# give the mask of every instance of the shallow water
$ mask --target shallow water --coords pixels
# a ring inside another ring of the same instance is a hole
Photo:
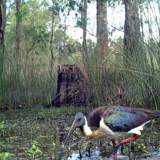
[[[78,152],[74,152],[67,158],[61,159],[64,160],[113,160],[112,156],[108,158],[109,157],[102,157],[100,151],[98,150],[94,150],[89,157],[87,154],[83,154],[81,157],[80,154]],[[133,157],[134,160],[160,160],[160,152],[154,152],[152,153],[151,153],[147,155],[141,155],[141,158],[140,156],[138,157],[134,156],[136,157]],[[132,160],[131,156],[130,159],[128,156],[122,155],[117,155],[117,160]]]
[[[67,134],[73,119],[75,113],[60,112],[56,109],[37,109],[35,110],[24,110],[0,113],[0,153],[8,153],[13,154],[11,160],[15,159],[18,160],[27,160],[31,159],[44,160],[59,160],[58,155],[58,150],[63,142]],[[90,150],[90,156],[87,150],[89,144],[85,142],[81,145],[77,145],[82,137],[78,129],[74,135],[73,135],[68,148],[64,150],[64,158],[61,158],[61,160],[110,160],[112,153],[112,146],[107,144],[106,142],[101,144],[94,142]],[[147,158],[150,160],[160,160],[160,127],[159,122],[153,124],[153,126],[149,125],[143,133],[143,135],[131,149],[134,155],[135,159],[141,159],[146,160]],[[143,153],[140,148],[138,148],[137,144],[144,144],[146,148],[147,153]],[[129,157],[119,157],[124,159]],[[79,156],[79,152],[81,152],[81,156]],[[72,146],[72,142],[75,144]],[[126,151],[126,155],[128,154]]]
[[[67,160],[113,160],[113,158],[112,157],[108,158],[106,157],[102,157],[100,151],[98,149],[97,147],[97,149],[92,151],[89,157],[88,153],[84,154],[81,156],[80,155],[78,152],[73,152],[70,157],[67,158]],[[118,160],[129,160],[129,157],[121,155],[119,155],[117,156]]]

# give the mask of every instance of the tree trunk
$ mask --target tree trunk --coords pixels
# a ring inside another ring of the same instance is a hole
[[[20,55],[20,48],[21,34],[21,13],[20,8],[21,4],[21,0],[15,0],[16,2],[16,49],[17,59]]]
[[[50,63],[50,77],[52,81],[53,75],[53,69],[55,57],[54,56],[53,45],[54,35],[53,37],[54,29],[54,18],[55,20],[54,10],[52,9],[51,25],[51,29],[50,42],[50,52],[51,56]],[[54,0],[52,0],[52,4],[54,7]]]
[[[159,19],[158,21],[156,16],[156,22],[158,27],[159,39],[159,43],[160,41],[160,25],[158,25],[159,23]],[[160,16],[160,1],[158,0],[157,1],[159,14]]]
[[[4,14],[5,13],[4,10],[5,10],[4,5],[4,0],[0,0],[0,45],[3,46],[4,44],[4,17],[5,19]]]
[[[106,100],[106,89],[104,86],[104,82],[106,78],[106,63],[105,59],[107,58],[108,50],[108,38],[107,19],[107,0],[98,0],[96,1],[97,13],[96,17],[97,21],[97,42],[95,58],[96,58],[96,62],[95,64],[96,68],[94,68],[94,79],[92,79],[92,87],[94,95],[95,102],[93,102],[97,105],[101,105],[104,101],[105,98]]]
[[[130,65],[131,62],[135,62],[139,59],[140,47],[140,41],[141,37],[140,30],[140,22],[139,15],[138,4],[138,0],[124,0],[125,8],[125,16],[124,33],[124,54],[125,52],[124,59],[124,63],[126,66]]]
[[[84,57],[87,58],[88,58],[87,47],[86,39],[87,33],[87,0],[82,0],[83,5],[81,14],[81,18],[83,33],[83,40],[82,44],[84,53],[85,54]]]
[[[108,49],[108,38],[107,21],[107,0],[97,0],[97,53],[100,59],[100,65],[102,61],[102,59],[103,61],[105,57]]]
[[[22,40],[21,37],[21,31],[22,33],[21,26],[21,18],[22,20],[21,15],[21,0],[15,0],[16,8],[16,38],[15,47],[16,55],[15,53],[16,67],[16,71],[15,71],[16,73],[14,79],[15,77],[15,82],[14,80],[15,84],[13,86],[15,87],[16,93],[16,94],[20,93],[18,92],[19,88],[19,85],[17,86],[18,83],[20,83],[20,79],[21,65],[21,40]],[[18,96],[17,94],[16,96]]]
[[[1,99],[3,95],[3,80],[2,76],[3,72],[4,58],[4,35],[5,31],[6,17],[6,1],[4,0],[0,0],[0,101],[1,103]]]

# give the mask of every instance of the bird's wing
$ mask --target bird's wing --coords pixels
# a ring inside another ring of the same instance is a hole
[[[134,110],[125,109],[125,107],[116,107],[118,108],[109,109],[111,110],[106,110],[103,115],[104,122],[112,131],[117,132],[127,132],[143,124],[149,120],[151,120],[150,119],[145,112],[137,110],[138,111]]]

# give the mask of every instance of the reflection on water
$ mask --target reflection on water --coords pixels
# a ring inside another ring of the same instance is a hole
[[[98,146],[94,151],[93,149],[89,156],[88,152],[84,152],[80,154],[78,151],[73,152],[68,158],[61,159],[64,160],[113,160],[113,158],[112,157],[106,158],[108,157],[102,157],[101,154],[100,150],[98,148]],[[148,154],[142,156],[141,154],[141,157],[136,156],[134,157],[130,157],[130,158],[127,156],[122,155],[119,153],[117,157],[117,160],[128,160],[133,158],[135,160],[160,160],[160,148],[159,150]]]
[[[98,149],[93,151],[92,151],[89,156],[89,153],[81,153],[81,154],[77,152],[73,152],[70,157],[67,158],[67,160],[87,160],[91,159],[94,160],[98,160],[102,159],[100,155],[100,151]]]
[[[98,148],[97,148],[91,152],[90,155],[86,152],[82,154],[78,153],[78,150],[77,152],[73,152],[71,155],[71,156],[68,157],[67,160],[113,160],[113,159],[111,156],[110,158],[102,157]],[[129,160],[129,157],[121,155],[118,155],[118,160]]]

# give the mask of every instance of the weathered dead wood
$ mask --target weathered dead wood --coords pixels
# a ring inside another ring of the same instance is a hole
[[[53,106],[70,105],[86,105],[88,102],[89,97],[87,84],[87,80],[85,74],[83,74],[79,67],[76,65],[71,65],[65,64],[67,65],[62,65],[58,67],[58,71],[57,86],[57,91],[56,96],[48,106]]]

